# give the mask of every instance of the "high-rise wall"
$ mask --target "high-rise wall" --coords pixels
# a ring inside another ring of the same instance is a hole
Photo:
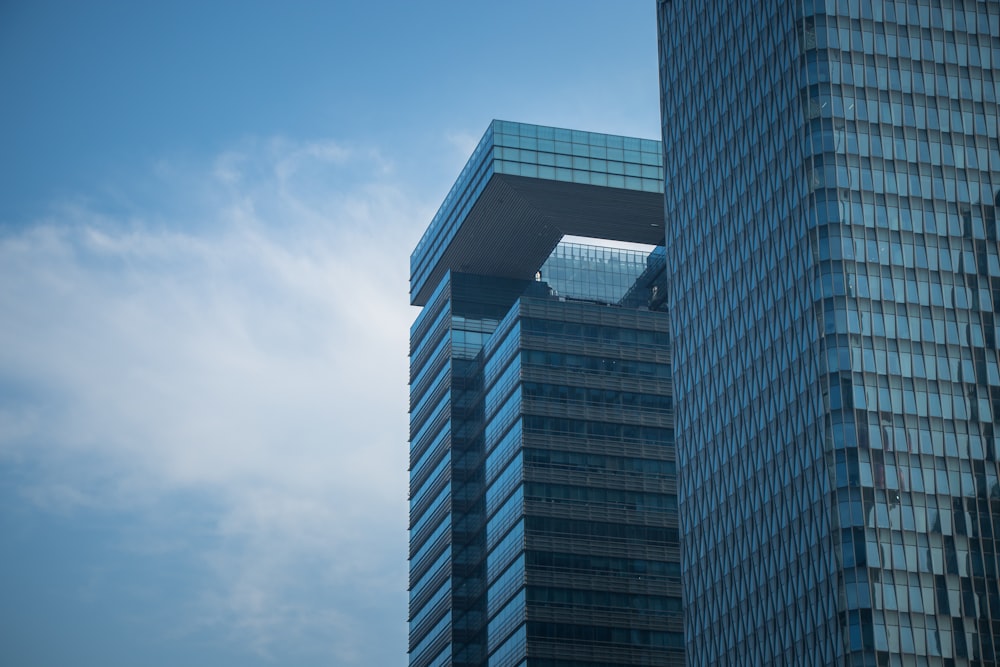
[[[617,665],[683,665],[683,645],[668,321],[664,313],[533,294],[520,299],[487,342],[484,350],[487,546],[490,665],[576,666]],[[578,246],[573,249],[577,261],[603,256],[613,260],[620,251]],[[575,276],[596,287],[599,283],[577,271]],[[646,282],[642,291],[649,296],[651,284]],[[606,279],[613,271],[598,271]]]
[[[1000,624],[997,549],[1000,513],[997,454],[1000,399],[996,317],[1000,288],[996,219],[1000,181],[997,121],[1000,54],[1000,4],[991,0],[708,0],[698,4],[658,1],[665,173],[666,242],[674,352],[687,651],[690,664],[997,665]]]
[[[411,297],[422,309],[411,330],[411,395],[410,664],[557,667],[595,665],[683,664],[669,329],[666,315],[663,253],[556,243],[566,233],[645,243],[659,240],[662,230],[660,147],[658,142],[494,121],[412,256]]]

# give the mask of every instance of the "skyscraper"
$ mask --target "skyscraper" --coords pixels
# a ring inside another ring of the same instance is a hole
[[[994,0],[713,0],[692,4],[658,0],[665,169],[666,259],[673,339],[686,636],[689,664],[996,665],[1000,659],[1000,594],[998,590],[1000,370],[997,355],[1000,284],[996,218],[1000,199],[999,137],[1000,4]]]
[[[683,646],[671,383],[670,333],[666,315],[663,248],[643,252],[559,241],[565,235],[657,245],[663,238],[662,161],[660,142],[493,121],[411,257],[411,302],[422,308],[411,330],[410,569],[410,664],[563,667],[593,665],[683,665]]]

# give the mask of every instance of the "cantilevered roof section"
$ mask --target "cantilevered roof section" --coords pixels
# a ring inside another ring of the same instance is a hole
[[[496,120],[492,122],[411,256],[411,304],[423,306],[448,271],[524,279],[532,278],[564,234],[662,246],[664,238],[663,169],[660,141],[625,137]]]

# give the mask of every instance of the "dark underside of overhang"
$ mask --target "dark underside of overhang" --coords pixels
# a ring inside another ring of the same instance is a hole
[[[411,293],[411,303],[423,306],[448,271],[530,280],[564,235],[657,245],[663,244],[663,194],[657,193],[498,174],[494,173],[431,273],[416,292]]]

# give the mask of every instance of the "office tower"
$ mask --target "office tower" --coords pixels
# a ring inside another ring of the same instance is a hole
[[[1000,152],[997,137],[1000,48],[1000,3],[990,0],[708,0],[698,4],[658,1],[665,176],[666,243],[673,342],[687,652],[691,665],[997,665],[1000,634],[997,552],[1000,518],[997,459],[1000,392],[997,347],[1000,282],[996,222],[1000,191]]]
[[[655,245],[663,240],[662,159],[660,142],[493,121],[411,257],[411,302],[422,308],[411,329],[410,570],[410,664],[563,667],[593,665],[683,665],[683,645],[672,410],[670,340],[665,300],[663,248],[646,252],[560,241],[564,235]]]

